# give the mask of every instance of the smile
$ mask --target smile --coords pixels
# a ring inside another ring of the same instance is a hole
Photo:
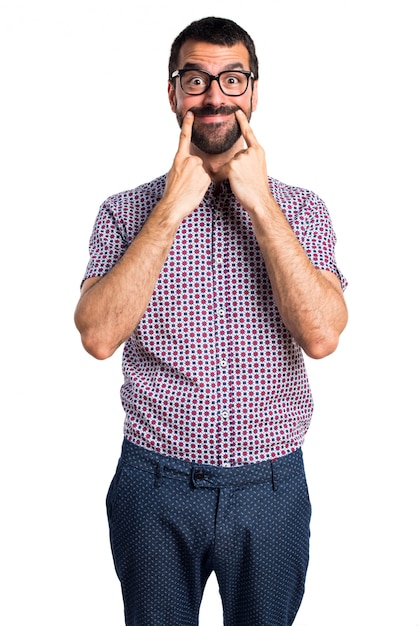
[[[203,123],[212,124],[220,124],[228,120],[231,116],[231,114],[195,114],[195,120]]]

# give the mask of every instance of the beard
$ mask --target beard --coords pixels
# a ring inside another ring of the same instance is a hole
[[[226,152],[232,148],[232,147],[242,135],[240,127],[235,117],[231,117],[231,124],[226,127],[225,122],[205,124],[199,125],[199,116],[212,115],[233,115],[239,108],[238,106],[230,107],[225,106],[217,108],[209,106],[203,107],[194,107],[190,108],[195,116],[192,132],[191,142],[201,151],[207,154],[220,154]],[[181,128],[184,119],[177,110],[176,117]],[[248,117],[250,119],[251,111]]]

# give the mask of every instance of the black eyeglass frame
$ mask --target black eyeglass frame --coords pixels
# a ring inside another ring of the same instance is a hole
[[[209,90],[213,80],[217,81],[219,87],[223,94],[229,97],[239,97],[245,94],[249,85],[250,79],[255,80],[254,74],[252,71],[240,70],[225,70],[216,75],[213,75],[203,69],[193,68],[182,68],[174,71],[171,75],[172,81],[179,76],[180,82],[180,86],[183,92],[191,96],[201,96]],[[187,72],[194,71],[194,69],[199,72],[204,74],[209,77],[209,82],[205,89],[198,93],[190,93],[183,88],[182,81],[183,75]],[[247,83],[244,91],[238,94],[234,94],[226,93],[222,87],[220,81],[220,77],[224,74],[229,74],[231,73],[237,73],[245,75],[247,78]]]

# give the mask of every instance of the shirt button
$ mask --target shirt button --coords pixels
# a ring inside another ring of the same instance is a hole
[[[220,257],[219,256],[216,260],[216,262],[218,265],[222,264],[222,258]]]
[[[219,316],[222,317],[225,315],[225,312],[223,308],[219,308],[218,311]]]
[[[227,365],[227,361],[224,359],[223,358],[220,362],[221,367],[225,368]]]
[[[221,413],[221,417],[223,418],[227,418],[229,416],[229,412],[227,410],[223,410]]]

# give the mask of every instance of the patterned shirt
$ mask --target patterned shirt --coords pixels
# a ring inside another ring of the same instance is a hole
[[[284,326],[274,301],[268,275],[248,214],[238,202],[226,180],[217,191],[212,183],[199,206],[180,225],[144,316],[124,346],[122,363],[124,380],[121,390],[121,399],[125,414],[124,434],[128,440],[164,455],[199,463],[233,466],[274,459],[291,452],[301,446],[310,423],[313,404],[301,349]],[[112,196],[101,205],[90,241],[90,258],[84,278],[104,275],[120,259],[163,194],[166,175],[134,189]],[[334,254],[335,236],[327,209],[322,201],[310,191],[289,186],[269,177],[270,189],[313,265],[337,274],[344,289],[347,283],[337,268]]]

